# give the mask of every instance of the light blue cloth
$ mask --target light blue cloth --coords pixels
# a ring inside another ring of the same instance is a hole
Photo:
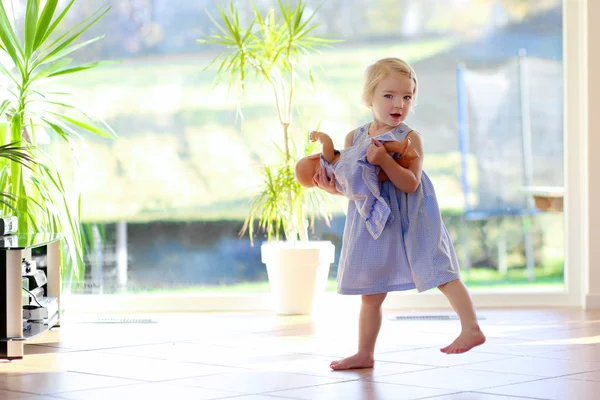
[[[442,220],[433,185],[424,171],[419,186],[414,193],[409,194],[397,189],[389,180],[379,184],[380,195],[390,207],[390,217],[387,224],[376,241],[367,228],[366,222],[359,212],[354,201],[349,201],[338,269],[338,294],[373,294],[417,288],[418,291],[424,291],[459,278],[459,269],[456,254],[447,230]],[[368,124],[357,129],[354,134],[353,147],[360,146],[369,141]],[[407,125],[402,125],[383,135],[391,135],[397,140],[402,141],[411,130]]]
[[[378,176],[378,168],[367,161],[366,157],[367,149],[371,142],[364,141],[354,146],[340,151],[340,156],[337,162],[333,165],[327,162],[321,153],[320,163],[326,170],[329,178],[334,172],[336,189],[345,195],[349,200],[354,202],[358,212],[365,220],[367,229],[373,238],[378,239],[390,218],[390,207],[380,195]],[[384,142],[396,140],[389,132],[378,137],[379,142]]]

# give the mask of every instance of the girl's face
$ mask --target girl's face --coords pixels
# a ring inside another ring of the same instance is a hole
[[[378,83],[374,91],[372,101],[372,111],[375,122],[382,125],[392,128],[396,127],[405,120],[412,107],[413,103],[414,81],[408,76],[396,73],[392,73]]]

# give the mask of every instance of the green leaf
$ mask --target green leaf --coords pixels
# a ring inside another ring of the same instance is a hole
[[[0,72],[1,72],[12,80],[20,90],[21,84],[13,74],[0,62]]]
[[[120,63],[120,61],[101,61],[97,62],[94,62],[78,66],[73,68],[57,71],[48,75],[48,77],[54,77],[74,73],[94,68],[101,66],[112,65]]]
[[[105,132],[112,136],[112,138],[117,138],[118,136],[114,130],[102,119],[95,119],[90,116],[82,110],[72,105],[60,102],[48,101],[42,100],[40,101],[49,104],[56,105],[74,110],[86,117],[88,120],[93,121],[95,120],[98,124],[99,123],[106,128]],[[67,130],[72,131],[75,135],[79,136],[79,134],[75,131],[70,128]],[[66,125],[63,126],[67,127]]]
[[[12,213],[16,215],[17,214],[17,210],[14,205],[15,204],[15,200],[6,198],[8,197],[5,196],[10,193],[5,192],[1,192],[3,193],[0,193],[0,204],[4,205],[7,208],[12,211]]]
[[[8,107],[11,103],[11,101],[9,100],[4,100],[0,106],[0,119],[2,119],[2,117],[4,114],[4,113]]]
[[[58,101],[48,100],[45,98],[41,99],[34,100],[34,101],[52,105],[62,107],[64,107],[69,109],[78,110],[76,106],[74,105]]]
[[[47,124],[47,125],[51,127],[53,131],[57,133],[61,138],[68,142],[70,141],[70,140],[69,136],[65,133],[64,129],[57,124],[54,123],[44,118],[41,119]]]
[[[65,58],[58,60],[44,68],[38,71],[30,80],[31,82],[48,77],[70,64],[73,60],[69,58]]]
[[[33,158],[28,148],[29,147],[21,146],[16,142],[15,142],[0,146],[0,157],[14,162],[19,164],[31,170],[37,163]]]
[[[76,0],[71,0],[68,4],[54,21],[52,24],[46,31],[41,38],[38,43],[38,48],[43,45],[43,44],[46,40],[54,31],[61,22],[70,9],[73,5],[75,1]],[[50,21],[51,19],[53,15],[49,16]]]
[[[36,51],[42,44],[51,21],[54,15],[58,2],[58,0],[47,0],[44,9],[43,9],[39,19],[36,31],[36,34],[33,47],[33,51]]]
[[[69,123],[79,127],[88,131],[107,138],[112,139],[116,136],[109,132],[107,132],[99,128],[78,120],[59,114],[52,112],[49,113]]]
[[[29,60],[34,48],[38,21],[38,12],[39,0],[27,0],[27,4],[25,22],[24,40],[25,48],[25,60]]]
[[[52,118],[48,116],[42,118],[42,120],[56,132],[60,137],[64,139],[68,142],[70,142],[70,135],[74,136],[79,139],[83,139],[80,133],[75,130],[66,124],[60,121],[56,120],[52,121]]]
[[[82,22],[54,41],[43,54],[36,58],[33,65],[36,67],[49,61],[50,60],[68,46],[102,18],[110,9],[110,7],[98,10],[91,16],[87,18]],[[97,37],[86,42],[85,42],[84,46],[98,39]],[[80,44],[78,48],[82,47]]]
[[[21,183],[19,187],[19,193],[17,201],[17,211],[19,216],[24,216],[26,217],[21,219],[24,221],[27,221],[28,212],[27,195],[26,185],[24,184],[23,173],[22,168],[20,171],[20,179]],[[26,222],[23,226],[21,223],[21,221],[19,221],[19,229],[23,232],[29,232],[28,226],[30,225]]]
[[[40,62],[35,64],[35,68],[36,67],[43,64],[51,63],[64,57],[77,50],[102,39],[106,36],[104,35],[99,36],[81,43],[76,44],[65,48],[55,53],[51,53]]]
[[[22,75],[25,75],[24,68],[22,60],[23,56],[23,52],[19,44],[16,36],[8,17],[5,8],[0,0],[0,38],[6,50],[14,64],[20,71]]]

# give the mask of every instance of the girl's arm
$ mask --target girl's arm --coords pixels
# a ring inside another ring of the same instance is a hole
[[[409,148],[414,148],[420,156],[412,161],[408,168],[401,167],[387,152],[383,144],[373,138],[373,145],[369,146],[367,153],[367,161],[375,165],[379,165],[386,174],[391,182],[399,189],[407,193],[412,193],[417,190],[420,183],[422,172],[423,153],[421,140],[418,134],[414,131],[409,133],[411,143]]]

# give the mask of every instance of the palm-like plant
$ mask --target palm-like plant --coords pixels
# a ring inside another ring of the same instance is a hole
[[[28,154],[29,159],[37,161],[28,168],[23,168],[22,158],[0,159],[0,192],[11,194],[1,207],[4,214],[16,214],[19,220],[19,232],[61,232],[65,234],[68,262],[60,263],[77,275],[83,267],[83,249],[80,224],[80,194],[76,189],[74,193],[66,191],[60,172],[52,166],[52,161],[36,144],[39,131],[53,133],[64,140],[74,149],[74,139],[80,139],[83,131],[114,139],[115,134],[106,124],[91,118],[72,101],[72,94],[42,89],[44,84],[52,80],[96,67],[104,63],[96,62],[74,66],[73,59],[67,57],[73,52],[103,38],[101,36],[79,43],[74,42],[111,9],[103,7],[74,27],[67,29],[63,26],[67,14],[76,0],[70,0],[62,11],[57,10],[59,0],[46,0],[42,8],[40,0],[27,0],[22,36],[12,23],[4,6],[0,0],[0,50],[7,54],[7,65],[0,63],[0,72],[9,79],[4,101],[0,102],[0,117],[5,123],[8,140]]]
[[[6,162],[8,161],[19,164],[23,167],[31,170],[36,163],[29,151],[29,147],[22,147],[15,143],[10,143],[5,145],[0,145],[0,160]],[[7,192],[0,192],[0,203],[2,206],[12,210],[13,212],[17,211],[14,206],[17,198],[13,193]],[[3,174],[2,178],[6,179],[6,174]]]
[[[255,220],[259,219],[259,228],[267,232],[268,240],[279,238],[282,229],[287,240],[307,240],[307,230],[309,223],[306,217],[307,213],[313,217],[319,215],[329,222],[329,216],[324,207],[324,203],[327,198],[321,191],[309,191],[301,188],[294,178],[293,167],[296,157],[310,154],[313,148],[307,140],[308,132],[303,133],[304,146],[293,138],[292,120],[296,89],[299,82],[307,78],[314,84],[314,79],[308,56],[320,46],[326,46],[335,41],[312,35],[319,23],[314,22],[316,11],[309,15],[306,12],[306,2],[302,0],[293,8],[288,4],[278,0],[279,15],[271,8],[264,17],[254,6],[254,19],[247,28],[241,25],[238,11],[230,1],[227,12],[219,8],[220,22],[210,17],[219,32],[198,42],[219,47],[222,51],[206,68],[220,61],[217,73],[217,81],[227,81],[229,85],[239,84],[242,89],[249,78],[262,80],[271,87],[278,119],[282,132],[282,141],[276,145],[281,157],[281,165],[273,166],[265,165],[263,169],[263,184],[253,201],[241,233],[248,231],[252,241]]]

